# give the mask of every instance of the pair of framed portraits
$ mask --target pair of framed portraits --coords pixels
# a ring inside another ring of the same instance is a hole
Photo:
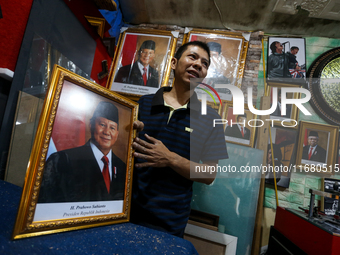
[[[155,93],[162,86],[168,86],[171,68],[170,61],[174,54],[177,43],[179,32],[143,29],[124,28],[119,40],[107,87],[112,91],[119,92],[134,99],[146,94]],[[247,50],[248,46],[248,42],[242,33],[185,28],[183,43],[197,40],[206,42],[211,52],[211,62],[207,76],[203,82],[214,87],[216,82],[221,83],[234,85],[240,87],[243,75]],[[230,94],[226,89],[217,91],[222,99],[231,99]],[[200,97],[201,90],[197,90],[198,96]]]

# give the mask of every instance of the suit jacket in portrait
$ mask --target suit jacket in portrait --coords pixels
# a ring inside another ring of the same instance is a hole
[[[309,149],[310,151],[310,146],[308,145],[306,146],[304,146],[303,149],[302,159],[313,161],[322,162],[322,163],[326,163],[326,150],[318,145],[317,146],[312,154],[310,159],[308,159]]]
[[[127,65],[120,68],[113,82],[117,82],[131,84],[137,85],[144,86],[144,82],[141,71],[138,67],[138,63],[136,62],[132,65],[131,69],[131,65]],[[149,72],[147,82],[145,86],[158,88],[159,87],[158,78],[158,74],[157,70],[149,66]]]
[[[237,138],[249,140],[250,138],[250,130],[246,127],[244,127],[244,136],[242,136],[241,132],[237,124],[232,125],[234,126],[227,126],[226,130],[225,131],[225,136],[229,136]]]
[[[110,186],[110,193],[108,193],[101,170],[90,146],[90,142],[82,146],[54,153],[49,157],[45,165],[42,182],[38,199],[38,203],[74,202],[99,201],[122,200],[124,199],[126,168],[126,164],[112,152],[112,180]],[[117,171],[116,176],[114,176],[114,166]]]

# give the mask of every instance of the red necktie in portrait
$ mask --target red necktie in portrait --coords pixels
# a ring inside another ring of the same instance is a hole
[[[241,127],[241,131],[242,137],[244,137],[244,133],[242,125]]]
[[[308,156],[309,161],[312,155],[313,147],[310,147],[310,150]]]
[[[108,163],[109,163],[109,159],[105,156],[104,157],[103,155],[102,160],[104,163],[103,171],[102,172],[106,186],[108,193],[110,192],[110,177]]]
[[[144,66],[143,71],[144,71],[143,73],[144,87],[146,85],[147,81],[147,70]]]

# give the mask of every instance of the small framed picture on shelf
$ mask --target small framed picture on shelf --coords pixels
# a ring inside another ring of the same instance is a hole
[[[335,198],[327,197],[323,197],[322,195],[321,200],[321,209],[326,215],[330,215],[331,216],[336,215],[336,214],[339,209],[339,203],[338,205],[339,200]],[[339,179],[329,178],[323,178],[322,181],[322,191],[330,193],[340,192],[340,181]]]

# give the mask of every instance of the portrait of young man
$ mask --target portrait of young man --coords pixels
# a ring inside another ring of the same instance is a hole
[[[38,203],[53,203],[76,202],[103,201],[120,200],[124,199],[126,172],[126,164],[112,152],[112,148],[115,144],[119,135],[119,119],[118,108],[113,103],[105,101],[101,101],[97,106],[90,121],[90,129],[91,137],[85,145],[69,149],[59,151],[53,154],[47,159],[44,170],[41,186],[39,193]]]
[[[208,47],[204,42],[194,41],[182,45],[171,60],[171,67],[174,72],[175,79],[172,87],[162,87],[154,94],[141,97],[139,101],[139,121],[134,123],[134,127],[139,131],[139,135],[133,143],[135,160],[133,191],[131,209],[131,222],[169,233],[178,236],[182,237],[189,217],[193,182],[196,181],[207,184],[211,184],[215,178],[215,174],[205,173],[198,173],[193,177],[195,166],[217,165],[219,159],[228,158],[222,125],[213,128],[213,119],[220,117],[216,111],[209,107],[206,115],[201,115],[201,105],[194,90],[198,83],[191,83],[191,79],[203,79],[207,74],[210,63],[210,52]]]
[[[157,70],[150,66],[155,57],[156,45],[155,41],[151,40],[145,40],[140,47],[137,53],[137,61],[132,64],[126,65],[120,68],[117,73],[115,77],[114,82],[124,83],[143,86],[159,88],[159,75]]]

